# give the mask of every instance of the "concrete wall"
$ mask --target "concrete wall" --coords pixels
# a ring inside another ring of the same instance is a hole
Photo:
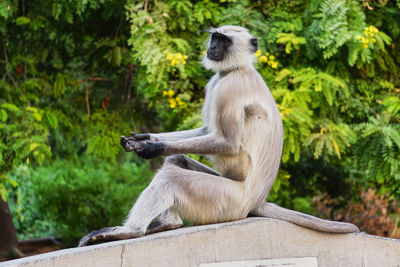
[[[72,248],[11,261],[0,263],[0,266],[36,266],[40,267],[55,266],[163,266],[171,267],[176,266],[221,266],[206,263],[232,262],[220,265],[223,266],[261,266],[256,262],[265,262],[264,266],[308,266],[303,264],[283,264],[284,258],[291,258],[286,261],[295,262],[297,257],[300,262],[315,262],[319,266],[341,266],[400,267],[400,240],[384,238],[368,235],[362,233],[341,235],[337,234],[326,234],[306,229],[292,224],[277,220],[262,218],[248,218],[243,220],[227,223],[183,228],[150,235],[141,238],[107,243],[81,248]],[[267,262],[282,262],[282,265],[268,264]],[[250,261],[254,259],[254,265]],[[238,260],[236,264],[231,263]]]

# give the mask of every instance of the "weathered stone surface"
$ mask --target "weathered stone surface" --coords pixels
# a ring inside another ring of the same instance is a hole
[[[0,266],[120,266],[197,266],[208,263],[274,259],[316,257],[319,267],[328,266],[386,266],[400,267],[400,240],[377,237],[361,233],[353,234],[327,234],[303,228],[292,224],[277,220],[264,218],[248,218],[243,220],[228,223],[190,227],[149,235],[141,238],[107,243],[81,248],[73,248],[7,262],[0,263]]]
[[[233,261],[227,262],[212,263],[208,263],[200,264],[200,267],[262,267],[318,267],[317,258],[315,257],[307,257],[305,258],[287,258],[281,259],[259,260]]]

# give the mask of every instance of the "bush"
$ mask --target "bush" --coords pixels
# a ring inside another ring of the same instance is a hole
[[[24,165],[19,167],[12,176],[20,185],[10,198],[11,208],[13,212],[15,225],[21,239],[52,236],[59,237],[68,244],[76,244],[83,234],[106,226],[121,225],[126,215],[141,191],[146,187],[152,175],[148,165],[144,162],[136,163],[125,162],[120,165],[99,162],[87,157],[72,160],[55,160],[51,165],[40,167],[34,170]]]

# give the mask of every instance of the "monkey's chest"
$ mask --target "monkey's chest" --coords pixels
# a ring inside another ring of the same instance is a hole
[[[217,129],[216,124],[217,126],[217,107],[216,100],[214,96],[214,94],[207,94],[203,106],[202,115],[204,124],[207,125],[207,128],[209,132],[213,132]]]

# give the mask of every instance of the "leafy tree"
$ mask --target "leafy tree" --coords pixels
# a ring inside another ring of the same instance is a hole
[[[400,146],[400,83],[399,76],[400,6],[398,1],[374,1],[360,2],[355,0],[259,1],[235,0],[159,1],[108,1],[104,0],[48,1],[7,0],[0,2],[1,63],[0,97],[0,194],[10,205],[19,238],[43,235],[47,232],[60,236],[73,244],[85,231],[119,222],[128,207],[121,204],[133,201],[151,174],[150,167],[136,157],[125,153],[119,146],[119,135],[132,131],[152,132],[191,128],[201,124],[200,111],[204,87],[211,74],[199,65],[205,51],[206,29],[211,26],[234,24],[246,27],[259,38],[259,50],[256,54],[256,66],[268,84],[277,102],[284,125],[285,142],[280,173],[269,199],[282,205],[313,213],[318,211],[311,206],[311,198],[326,191],[330,197],[349,200],[341,203],[363,201],[358,190],[371,188],[392,198],[400,199]],[[87,196],[91,209],[82,204],[82,196]],[[111,188],[115,193],[100,190],[101,186]],[[160,162],[156,160],[150,163],[153,170]],[[60,203],[68,203],[62,211]],[[104,213],[113,218],[104,220]],[[39,213],[44,219],[38,221]]]

